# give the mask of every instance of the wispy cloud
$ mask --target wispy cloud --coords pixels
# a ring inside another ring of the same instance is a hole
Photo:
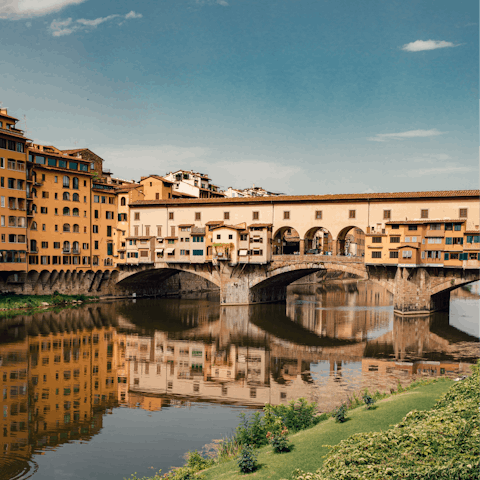
[[[445,166],[429,168],[406,170],[402,173],[400,173],[396,176],[403,177],[412,177],[414,178],[422,176],[449,175],[461,174],[470,172],[479,171],[475,167],[469,166],[458,166],[453,165],[449,166]]]
[[[16,20],[46,15],[60,10],[68,6],[81,4],[87,0],[0,0],[0,19]]]
[[[195,0],[195,3],[198,5],[214,5],[229,6],[228,2],[225,0]]]
[[[402,50],[410,52],[416,52],[429,50],[433,50],[442,48],[455,47],[459,46],[461,44],[455,44],[451,42],[445,41],[427,40],[425,41],[421,40],[417,40],[417,41],[406,44],[401,47]]]
[[[99,17],[95,19],[84,19],[82,18],[75,20],[68,18],[64,20],[53,20],[49,26],[49,30],[52,35],[56,37],[65,36],[80,31],[91,31],[104,23],[116,20],[118,21],[118,25],[122,25],[127,20],[142,18],[142,14],[137,13],[133,11],[131,11],[125,15],[116,14],[112,14],[105,17]]]
[[[426,137],[438,136],[447,132],[441,132],[436,129],[431,129],[429,130],[414,130],[396,133],[375,134],[377,135],[366,139],[370,141],[383,142],[391,140],[401,140],[413,138]]]

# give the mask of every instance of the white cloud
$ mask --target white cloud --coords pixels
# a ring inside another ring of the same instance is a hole
[[[402,50],[410,52],[416,52],[451,47],[456,47],[460,45],[451,43],[453,42],[441,41],[429,40],[425,41],[421,40],[417,40],[417,41],[406,44],[401,47]]]
[[[142,18],[142,14],[137,13],[133,11],[131,11],[125,15],[116,14],[112,14],[105,17],[99,17],[95,19],[85,19],[81,18],[73,21],[72,18],[61,20],[56,19],[51,22],[49,29],[51,34],[56,37],[68,35],[78,31],[90,31],[102,24],[116,19],[120,20],[119,25],[123,24],[126,20]]]
[[[68,6],[81,4],[87,0],[0,0],[0,19],[16,20],[38,16],[41,16],[56,12]]]
[[[452,175],[471,172],[478,170],[474,167],[464,166],[458,166],[452,165],[450,166],[444,166],[431,168],[427,168],[412,170],[408,170],[401,174],[398,174],[399,177],[410,177],[414,178],[422,176],[445,175]]]
[[[196,4],[201,5],[214,5],[229,6],[229,4],[224,0],[195,0]]]
[[[414,130],[396,133],[378,134],[374,137],[368,137],[367,140],[379,142],[384,142],[390,140],[401,140],[409,138],[428,137],[436,136],[444,134],[446,132],[441,132],[436,129],[432,129],[428,130]]]

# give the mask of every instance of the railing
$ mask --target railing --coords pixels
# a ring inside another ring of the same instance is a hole
[[[69,254],[73,252],[69,249],[71,248],[63,248],[63,253],[65,254]]]
[[[76,255],[80,254],[80,250],[78,249],[73,248],[71,251],[71,253]]]

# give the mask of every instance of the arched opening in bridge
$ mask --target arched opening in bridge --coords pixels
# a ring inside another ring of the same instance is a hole
[[[333,238],[331,234],[326,228],[322,227],[314,227],[306,232],[305,237],[305,254],[332,254],[334,245]]]
[[[285,226],[278,229],[274,236],[273,245],[273,253],[277,255],[281,255],[300,254],[300,238],[299,234],[293,227]]]
[[[365,256],[365,232],[361,229],[355,226],[348,226],[341,230],[337,238],[336,253],[337,255],[363,257]]]

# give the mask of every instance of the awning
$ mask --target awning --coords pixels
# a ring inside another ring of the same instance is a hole
[[[248,255],[248,250],[244,249],[240,249],[239,252],[239,256],[244,256]]]
[[[174,253],[175,249],[176,248],[167,248],[166,251],[167,254],[171,254]]]
[[[158,253],[161,253],[165,250],[162,248],[154,250]]]

